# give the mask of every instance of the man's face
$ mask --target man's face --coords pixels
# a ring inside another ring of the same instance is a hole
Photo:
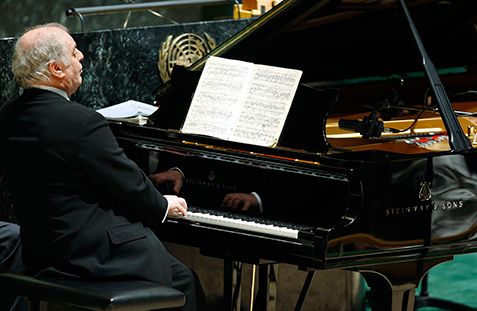
[[[82,83],[82,79],[81,75],[82,71],[82,66],[80,62],[83,60],[84,56],[81,51],[76,48],[76,43],[70,35],[65,32],[66,37],[65,39],[70,60],[71,65],[62,69],[65,75],[64,80],[65,90],[69,96],[73,94]]]

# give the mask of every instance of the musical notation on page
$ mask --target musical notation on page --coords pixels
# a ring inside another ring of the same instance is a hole
[[[295,93],[302,74],[300,70],[291,69],[262,65],[256,65],[252,63],[215,57],[210,57],[207,61],[199,82],[181,132],[212,136],[218,138],[251,144],[266,146],[275,146],[282,130]]]

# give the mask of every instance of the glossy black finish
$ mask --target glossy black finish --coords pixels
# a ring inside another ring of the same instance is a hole
[[[405,19],[396,2],[388,1],[380,4],[376,2],[358,3],[354,1],[304,1],[283,1],[277,14],[265,15],[239,32],[209,54],[213,55],[270,65],[303,70],[302,83],[317,83],[342,82],[346,79],[359,79],[365,77],[386,77],[391,75],[422,72],[422,59],[415,48],[415,43],[410,33]],[[477,2],[473,0],[437,1],[406,1],[410,14],[427,53],[437,69],[454,68],[465,66],[474,67],[477,48],[473,23],[477,15]],[[201,59],[191,68],[198,69],[205,64],[206,59]]]
[[[179,167],[184,171],[186,179],[180,195],[185,197],[190,205],[212,208],[219,208],[225,193],[257,191],[264,202],[265,213],[264,217],[290,221],[290,209],[293,213],[292,219],[296,222],[315,226],[342,222],[342,216],[349,209],[350,193],[358,191],[350,188],[348,175],[353,171],[354,161],[346,161],[339,163],[332,157],[275,148],[252,146],[253,152],[246,149],[249,145],[230,142],[225,143],[221,140],[145,127],[116,123],[110,125],[128,155],[139,163],[146,163],[150,151],[158,152],[159,166],[153,170],[164,171],[172,167]],[[309,193],[308,197],[302,197],[298,205],[294,194]],[[333,209],[320,209],[321,205],[333,206]],[[322,184],[328,184],[327,188],[322,188]],[[210,146],[221,146],[216,148],[210,148]],[[319,160],[321,164],[314,162]]]
[[[221,140],[126,124],[111,123],[111,127],[127,152],[139,163],[152,151],[159,152],[160,171],[175,166],[181,167],[187,176],[182,194],[191,205],[220,209],[221,200],[226,193],[256,191],[264,197],[265,217],[280,220],[287,220],[315,226],[315,233],[305,233],[304,244],[315,243],[307,261],[310,266],[325,268],[349,268],[381,262],[395,261],[397,257],[417,259],[421,257],[440,257],[448,254],[471,252],[477,247],[477,240],[473,238],[476,229],[477,209],[477,154],[474,150],[458,153],[446,152],[412,155],[375,151],[321,155],[263,147],[252,153],[239,149],[210,148],[210,146],[220,146]],[[424,180],[432,184],[432,198],[423,202],[419,197]],[[185,141],[199,141],[200,145],[183,143]],[[245,147],[240,144],[228,142],[228,146]],[[267,202],[265,198],[271,198],[273,203]]]
[[[271,221],[286,221],[308,225],[296,241],[262,234],[174,220],[169,220],[158,233],[164,241],[198,247],[203,255],[257,264],[276,262],[293,264],[303,269],[351,269],[365,276],[377,300],[377,310],[412,310],[415,290],[421,278],[435,265],[451,259],[453,255],[477,251],[476,226],[477,210],[477,167],[477,154],[474,150],[456,153],[446,152],[412,155],[373,151],[324,155],[266,148],[266,155],[212,147],[221,141],[152,128],[123,124],[110,124],[128,154],[142,164],[151,150],[159,153],[160,170],[179,165],[187,174],[182,194],[191,206],[221,209],[220,202],[225,192],[256,191],[264,198],[265,213],[261,216]],[[422,202],[419,197],[424,180],[432,185],[432,198]],[[316,161],[312,163],[299,162],[299,158]],[[204,144],[188,144],[194,138]],[[279,151],[280,157],[273,155]],[[212,171],[214,179],[209,179]]]

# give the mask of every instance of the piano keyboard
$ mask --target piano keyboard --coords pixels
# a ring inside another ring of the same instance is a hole
[[[253,232],[281,237],[285,238],[298,239],[299,230],[312,229],[312,227],[293,224],[289,223],[273,221],[257,217],[252,215],[248,215],[237,213],[233,213],[216,210],[190,207],[187,212],[187,216],[169,217],[175,219],[185,219],[196,222],[221,227],[230,228]]]

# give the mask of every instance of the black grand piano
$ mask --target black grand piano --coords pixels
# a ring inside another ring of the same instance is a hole
[[[358,1],[285,0],[212,51],[209,55],[302,70],[303,75],[277,146],[263,147],[184,133],[180,131],[207,56],[187,69],[175,66],[171,79],[158,93],[157,104],[161,106],[145,126],[111,121],[111,126],[118,140],[142,168],[149,172],[148,156],[152,153],[159,158],[158,171],[177,165],[185,172],[186,180],[180,195],[187,199],[190,212],[186,218],[167,220],[163,240],[198,247],[202,254],[247,263],[289,263],[305,270],[346,269],[361,272],[375,294],[373,310],[413,310],[416,288],[423,277],[435,265],[452,259],[454,255],[477,251],[477,152],[472,148],[476,138],[473,115],[477,111],[476,90],[477,30],[477,0]],[[263,212],[222,209],[220,200],[229,192],[253,192],[259,195],[263,204]]]

